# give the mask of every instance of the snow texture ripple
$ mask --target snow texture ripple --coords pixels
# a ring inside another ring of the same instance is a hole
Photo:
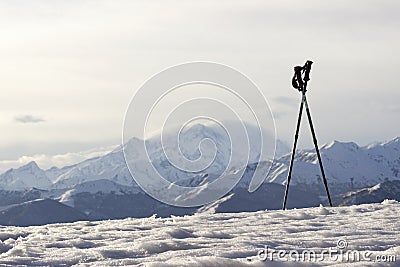
[[[85,221],[66,224],[56,224],[32,227],[0,227],[0,265],[10,265],[93,266],[115,266],[119,265],[148,266],[283,266],[281,261],[261,261],[257,256],[257,251],[265,246],[272,249],[299,250],[312,249],[317,252],[336,246],[338,240],[346,240],[349,249],[372,252],[371,257],[378,255],[395,255],[399,261],[400,249],[400,222],[397,217],[400,212],[400,203],[387,200],[379,204],[366,204],[357,206],[329,208],[321,207],[280,211],[262,211],[249,213],[199,214],[183,217],[131,219],[90,222]],[[343,266],[343,262],[325,260],[317,263],[303,262],[283,262],[284,266],[310,266],[314,265]],[[377,266],[377,262],[350,262],[345,265],[358,266]],[[397,266],[395,261],[381,266]]]

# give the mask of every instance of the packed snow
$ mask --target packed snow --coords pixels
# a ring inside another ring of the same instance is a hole
[[[379,204],[366,204],[357,206],[328,208],[322,207],[277,211],[263,211],[248,213],[226,213],[218,214],[200,213],[190,216],[162,218],[153,217],[140,219],[131,219],[90,222],[86,221],[64,224],[24,227],[0,227],[0,265],[70,265],[85,266],[89,265],[104,266],[129,265],[146,266],[276,266],[286,265],[297,266],[328,265],[375,266],[383,261],[389,266],[397,266],[395,260],[399,261],[400,251],[400,203],[388,199]],[[359,261],[354,257],[331,258],[322,251],[334,250],[337,256],[356,251],[369,255]],[[300,254],[307,250],[316,252],[315,260],[296,258],[294,251]],[[287,252],[286,257],[273,254],[272,258],[265,257],[265,252],[279,251]]]

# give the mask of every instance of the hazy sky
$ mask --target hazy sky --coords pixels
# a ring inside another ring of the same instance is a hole
[[[51,155],[82,151],[120,143],[124,113],[134,92],[147,78],[172,65],[197,60],[223,63],[241,71],[256,83],[268,99],[275,115],[278,137],[291,144],[298,110],[299,94],[291,88],[292,67],[309,59],[314,61],[309,91],[309,100],[320,144],[334,140],[355,141],[362,145],[378,140],[386,140],[400,135],[398,116],[400,112],[399,96],[400,46],[400,3],[396,1],[155,1],[49,1],[0,1],[0,8],[0,160],[15,160],[23,156],[38,154]],[[309,130],[303,126],[301,146],[311,146]]]

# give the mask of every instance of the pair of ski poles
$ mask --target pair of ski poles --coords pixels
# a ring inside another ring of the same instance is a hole
[[[288,175],[286,183],[286,187],[283,205],[283,210],[285,210],[286,206],[289,188],[292,172],[296,149],[299,134],[299,130],[301,122],[303,109],[305,105],[308,120],[312,135],[313,141],[316,151],[319,164],[321,170],[322,176],[330,206],[332,207],[332,203],[330,195],[328,188],[328,185],[323,166],[321,157],[318,146],[315,132],[306,96],[307,84],[310,79],[309,74],[310,76],[311,66],[313,62],[308,60],[304,66],[298,66],[294,67],[295,72],[292,79],[292,83],[293,87],[301,92],[302,96],[298,118],[294,142],[290,163]]]

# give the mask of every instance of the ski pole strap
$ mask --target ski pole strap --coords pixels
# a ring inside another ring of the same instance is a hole
[[[296,89],[300,91],[302,91],[303,85],[303,80],[301,76],[301,72],[303,69],[303,67],[299,66],[295,66],[294,69],[294,75],[292,79],[292,86]]]
[[[295,66],[294,69],[294,75],[292,79],[292,86],[296,89],[301,92],[304,91],[305,83],[309,81],[310,80],[310,76],[311,66],[313,62],[309,60],[303,65],[305,66]],[[304,79],[302,76],[304,73]]]

